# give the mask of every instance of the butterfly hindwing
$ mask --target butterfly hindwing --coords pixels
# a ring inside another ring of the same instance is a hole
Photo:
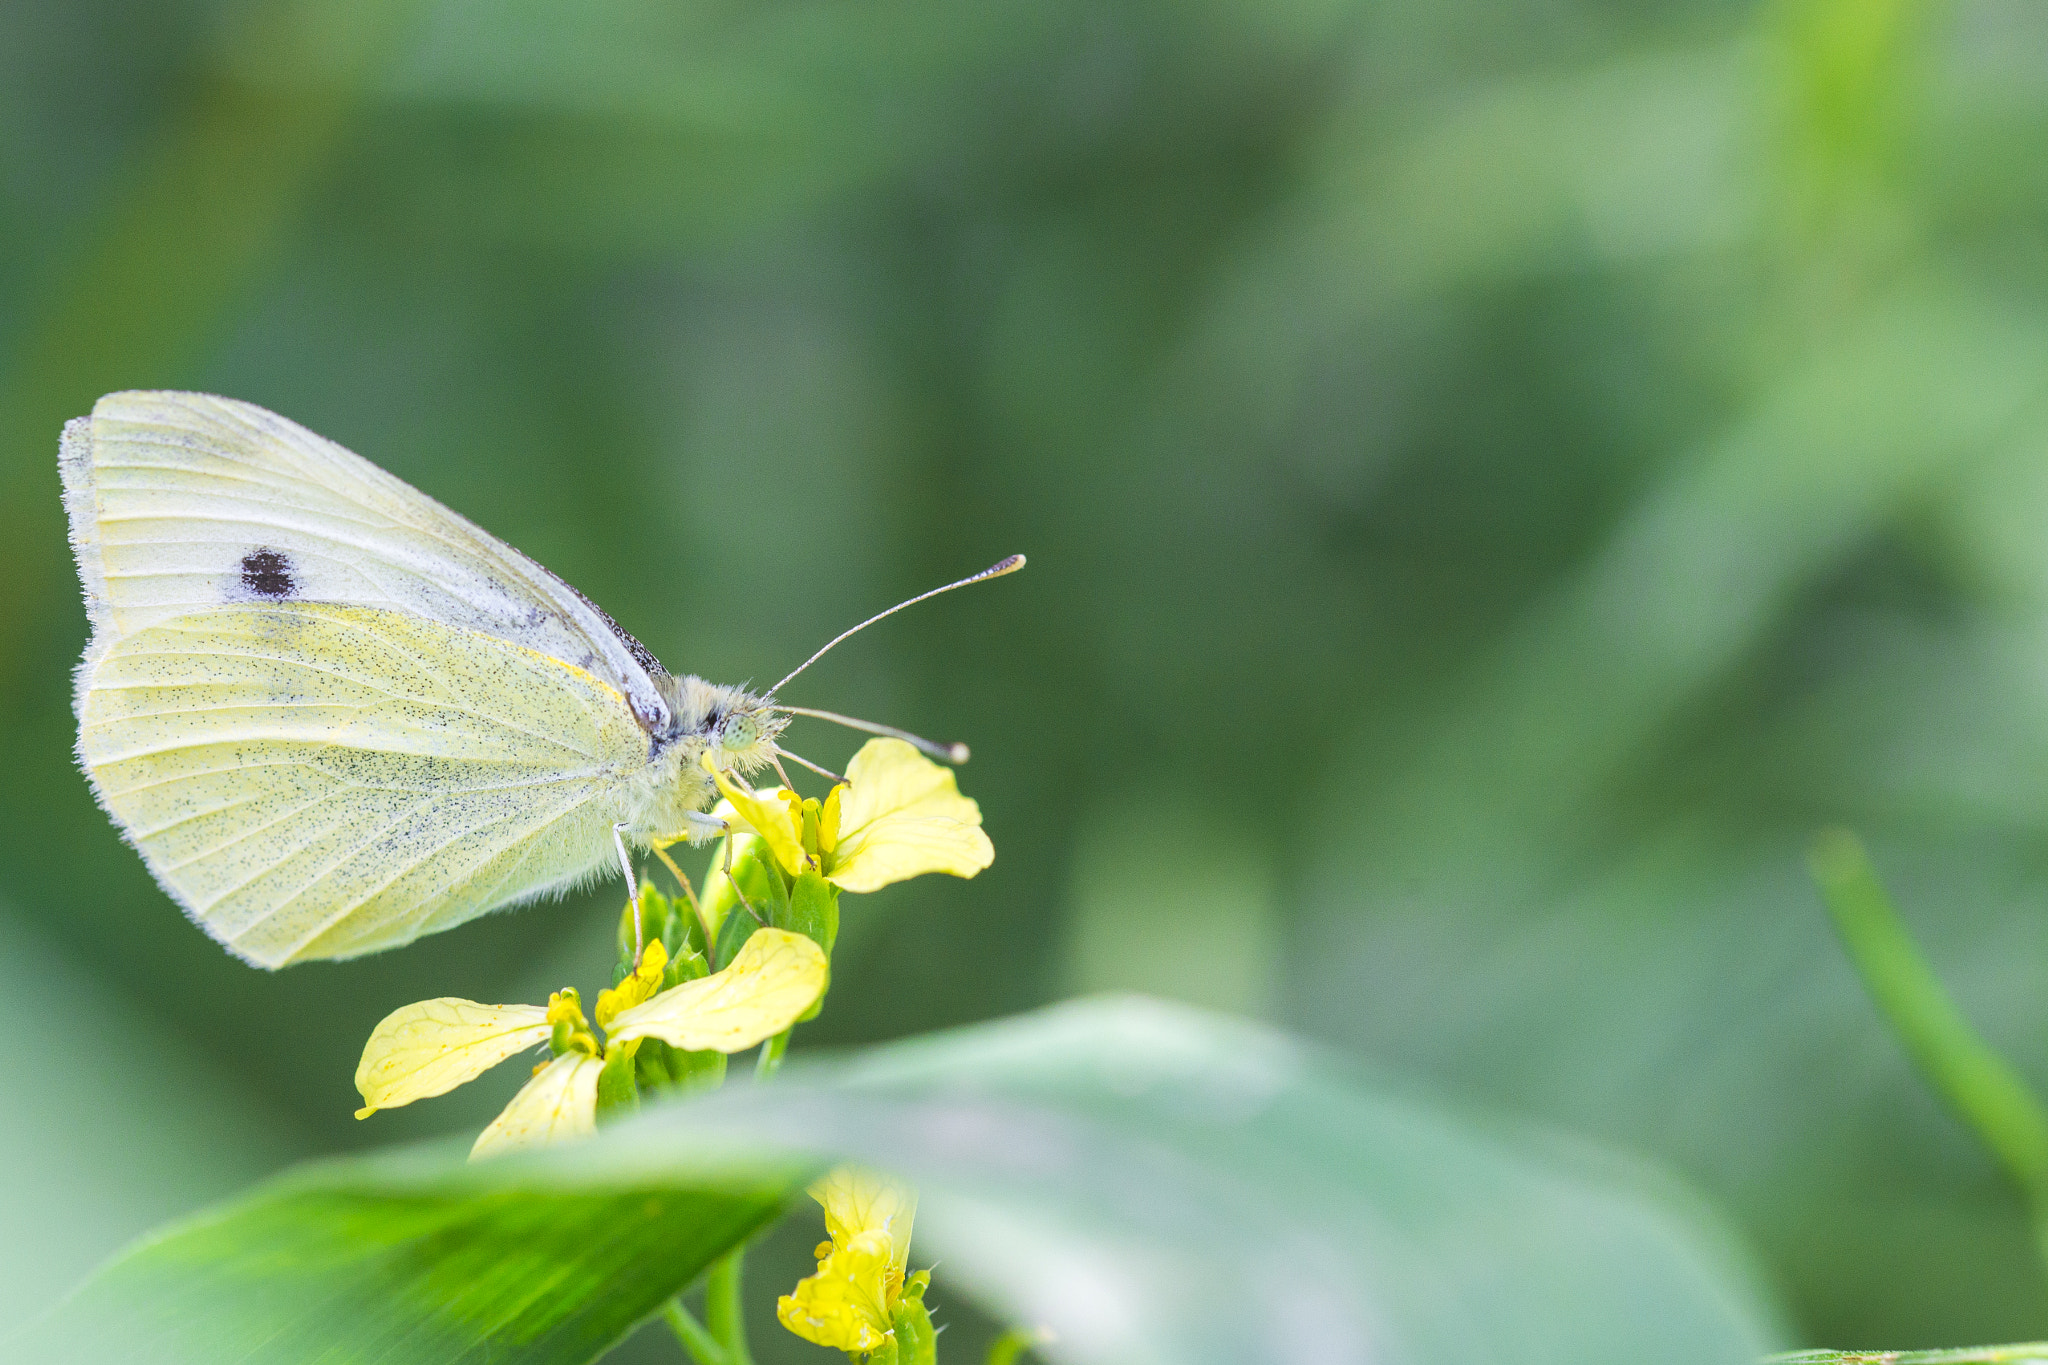
[[[405,613],[527,647],[603,679],[624,696],[644,729],[663,734],[671,716],[655,680],[663,671],[650,654],[581,594],[525,555],[345,448],[253,404],[188,392],[123,392],[109,395],[65,430],[60,461],[73,540],[98,645],[187,613],[238,603],[322,602]]]
[[[196,921],[237,954],[268,968],[310,958],[346,957],[400,944],[504,905],[568,885],[603,865],[623,785],[648,762],[648,738],[618,690],[582,669],[493,636],[394,611],[283,600],[213,607],[164,618],[94,643],[81,669],[79,754],[99,796],[162,883]]]

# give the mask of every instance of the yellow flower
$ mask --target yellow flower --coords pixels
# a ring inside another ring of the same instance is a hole
[[[992,864],[995,851],[982,829],[978,804],[958,792],[953,771],[922,756],[912,745],[896,739],[880,738],[868,741],[849,764],[846,782],[835,786],[822,803],[804,800],[788,789],[756,792],[735,785],[723,772],[711,773],[725,799],[716,812],[731,821],[738,833],[759,838],[790,877],[812,865],[841,890],[863,893],[931,872],[971,877]]]
[[[855,1167],[839,1167],[810,1187],[810,1193],[824,1208],[829,1240],[817,1246],[818,1270],[778,1300],[777,1317],[787,1329],[813,1343],[852,1353],[868,1353],[881,1347],[893,1331],[896,1311],[903,1295],[916,1194],[913,1188],[882,1175]]]
[[[600,1046],[572,989],[555,993],[548,1006],[486,1005],[451,997],[424,1001],[398,1009],[379,1023],[367,1043],[355,1079],[365,1103],[357,1118],[447,1092],[521,1052],[547,1042],[555,1053],[475,1142],[471,1158],[573,1138],[594,1131],[599,1077],[608,1060],[627,1056],[650,1036],[684,1051],[740,1052],[790,1028],[824,992],[828,969],[824,953],[809,937],[774,929],[759,929],[724,970],[660,990],[668,955],[658,940],[648,944],[635,971],[614,988],[600,993],[595,1015],[610,1042]]]

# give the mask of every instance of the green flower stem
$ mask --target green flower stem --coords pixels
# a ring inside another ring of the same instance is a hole
[[[714,1264],[708,1275],[705,1312],[709,1327],[708,1336],[722,1354],[716,1365],[752,1365],[742,1313],[741,1291],[744,1251],[742,1246]],[[790,1036],[789,1029],[762,1044],[753,1078],[758,1082],[768,1080],[779,1067]],[[681,1312],[680,1303],[673,1306]]]
[[[2027,1197],[2035,1226],[2037,1247],[2048,1260],[2048,1109],[2006,1062],[1982,1040],[1954,1004],[1910,938],[1860,842],[1847,831],[1830,831],[1817,840],[1808,862],[1844,944],[1865,985],[1925,1079],[1985,1143]],[[1954,1361],[2033,1359],[2029,1356],[1956,1355]]]
[[[1013,1327],[996,1339],[991,1345],[985,1357],[985,1365],[1013,1365],[1024,1350],[1036,1344],[1040,1339],[1040,1333]]]
[[[726,1353],[712,1333],[691,1314],[678,1298],[671,1298],[663,1307],[663,1317],[680,1343],[698,1365],[728,1365]]]
[[[758,1082],[771,1078],[780,1067],[793,1030],[786,1030],[763,1044],[758,1056],[754,1079]]]
[[[746,1338],[741,1295],[744,1248],[735,1250],[713,1264],[707,1279],[705,1314],[710,1334],[721,1348],[725,1365],[753,1365]]]

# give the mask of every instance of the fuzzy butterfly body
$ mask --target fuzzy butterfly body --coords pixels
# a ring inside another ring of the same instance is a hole
[[[64,430],[60,462],[72,539],[94,633],[77,674],[78,755],[99,799],[162,885],[204,929],[237,954],[264,967],[372,952],[580,882],[612,866],[614,830],[639,846],[709,833],[714,786],[702,763],[747,773],[770,761],[784,719],[766,699],[667,670],[587,598],[520,552],[342,447],[251,404],[196,393],[136,392],[109,395]]]

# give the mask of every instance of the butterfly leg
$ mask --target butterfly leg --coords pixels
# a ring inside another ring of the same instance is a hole
[[[732,830],[728,823],[715,817],[699,816],[698,819],[713,821],[723,829],[725,836],[722,846],[723,863],[722,868],[728,883],[743,907],[758,925],[766,925],[767,921],[751,903],[736,877],[732,855]]]
[[[700,845],[710,839],[724,836],[730,833],[730,827],[727,821],[717,816],[694,811],[682,811],[681,815],[685,825],[685,837],[694,845]]]
[[[718,816],[686,811],[682,813],[690,841],[694,844],[713,837],[723,838],[721,868],[739,901],[756,923],[765,925],[766,921],[760,912],[754,907],[734,875],[731,845],[732,828],[729,822]]]
[[[677,881],[693,913],[701,919],[702,911],[691,881],[669,855],[667,851],[667,845],[658,842],[651,845],[652,850],[657,858],[665,865]]]
[[[636,968],[644,949],[643,934],[639,905],[639,892],[631,861],[623,836],[628,826],[623,822],[612,825],[615,847],[628,889],[633,921],[635,946],[634,959]]]

